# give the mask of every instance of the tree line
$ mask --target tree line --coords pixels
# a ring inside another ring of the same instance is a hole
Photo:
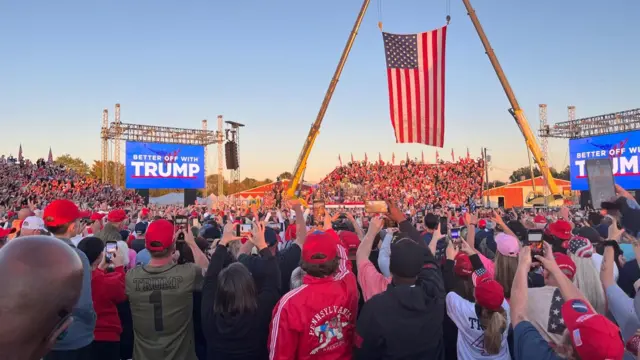
[[[68,154],[64,154],[56,158],[54,162],[73,170],[78,173],[95,179],[102,180],[102,161],[96,160],[90,166],[81,159],[75,156],[75,158]],[[239,182],[230,182],[224,178],[223,183],[223,194],[228,195],[247,190],[273,182],[274,180],[267,178],[262,180],[247,177]],[[213,174],[206,177],[206,194],[218,195],[218,174]],[[163,195],[174,192],[181,192],[181,189],[151,189],[150,196],[154,197]],[[118,164],[120,172],[120,184],[125,184],[125,168],[123,164]],[[113,161],[108,161],[107,165],[108,173],[113,175],[117,164]],[[277,178],[283,180],[292,178],[291,172],[283,172]],[[198,196],[203,196],[202,191],[198,190]]]

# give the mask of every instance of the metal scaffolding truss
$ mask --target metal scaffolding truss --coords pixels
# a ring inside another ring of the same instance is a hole
[[[190,129],[151,125],[124,123],[120,122],[120,104],[115,105],[115,121],[109,122],[108,110],[104,108],[100,135],[102,143],[102,181],[106,183],[110,182],[116,186],[124,186],[121,182],[120,166],[121,146],[122,141],[196,145],[204,146],[205,162],[204,174],[208,175],[207,159],[208,155],[207,145],[218,144],[218,195],[223,196],[223,175],[222,171],[223,145],[225,138],[223,130],[223,117],[218,115],[218,130],[207,130],[207,120],[202,120],[202,129]],[[107,165],[110,160],[116,164],[112,170]]]
[[[197,145],[208,146],[206,145],[216,144],[219,140],[215,131],[211,130],[189,129],[160,126],[122,123],[111,122],[108,128],[102,132],[102,139],[112,140],[116,139],[126,141],[163,143],[177,144]]]
[[[539,130],[539,136],[542,137],[574,139],[636,130],[640,130],[640,108],[613,113],[563,122],[557,123],[551,126],[547,125]]]

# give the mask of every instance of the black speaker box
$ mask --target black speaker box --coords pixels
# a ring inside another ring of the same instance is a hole
[[[225,151],[226,165],[227,169],[232,170],[236,170],[239,168],[239,164],[237,148],[237,144],[232,141],[228,141],[225,145]]]
[[[195,189],[184,189],[184,206],[186,207],[191,205],[195,205],[197,198],[197,190]]]
[[[135,189],[135,193],[143,198],[143,201],[145,205],[148,205],[149,203],[149,189]]]

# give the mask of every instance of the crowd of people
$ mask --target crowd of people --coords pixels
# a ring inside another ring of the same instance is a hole
[[[11,210],[32,204],[41,208],[52,200],[64,198],[73,200],[78,205],[87,209],[96,207],[100,204],[104,204],[109,207],[123,207],[139,205],[143,200],[133,191],[112,187],[84,174],[79,174],[64,166],[53,162],[49,162],[39,159],[34,163],[27,159],[20,161],[11,157],[0,156],[0,207],[7,208]]]
[[[640,277],[638,235],[640,224],[640,206],[626,190],[617,187],[618,199],[601,212],[572,209],[471,209],[447,206],[474,194],[464,186],[443,184],[464,172],[464,165],[453,164],[445,177],[433,175],[436,180],[416,195],[415,212],[406,212],[398,194],[401,182],[382,189],[354,174],[347,182],[379,190],[378,196],[387,198],[387,211],[369,215],[359,210],[344,210],[321,217],[294,199],[280,199],[281,208],[252,207],[148,206],[134,203],[126,208],[93,200],[90,210],[83,210],[73,198],[31,200],[21,209],[1,208],[0,235],[0,359],[142,359],[516,359],[637,359],[640,340]],[[371,177],[376,165],[351,164],[349,173]],[[396,173],[406,182],[411,171],[420,179],[419,164],[410,164]],[[473,172],[482,164],[468,161]]]
[[[444,206],[454,205],[458,207],[467,203],[470,198],[480,198],[484,176],[484,163],[482,159],[475,159],[465,158],[455,162],[447,162],[441,161],[437,164],[427,164],[411,160],[403,162],[399,165],[381,162],[351,162],[345,166],[338,167],[320,182],[313,194],[329,202],[339,203],[348,202],[360,202],[373,199],[390,199],[400,202],[405,210],[420,209],[437,205]]]

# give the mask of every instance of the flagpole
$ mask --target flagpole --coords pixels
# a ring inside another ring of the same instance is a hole
[[[306,140],[295,167],[288,192],[288,196],[294,197],[298,186],[301,182],[303,172],[306,167],[308,158],[315,141],[319,133],[320,127],[338,82],[341,74],[361,25],[365,14],[370,4],[370,0],[363,0],[362,5],[344,48],[340,59],[326,93],[321,106],[319,110],[315,121],[310,129]]]

